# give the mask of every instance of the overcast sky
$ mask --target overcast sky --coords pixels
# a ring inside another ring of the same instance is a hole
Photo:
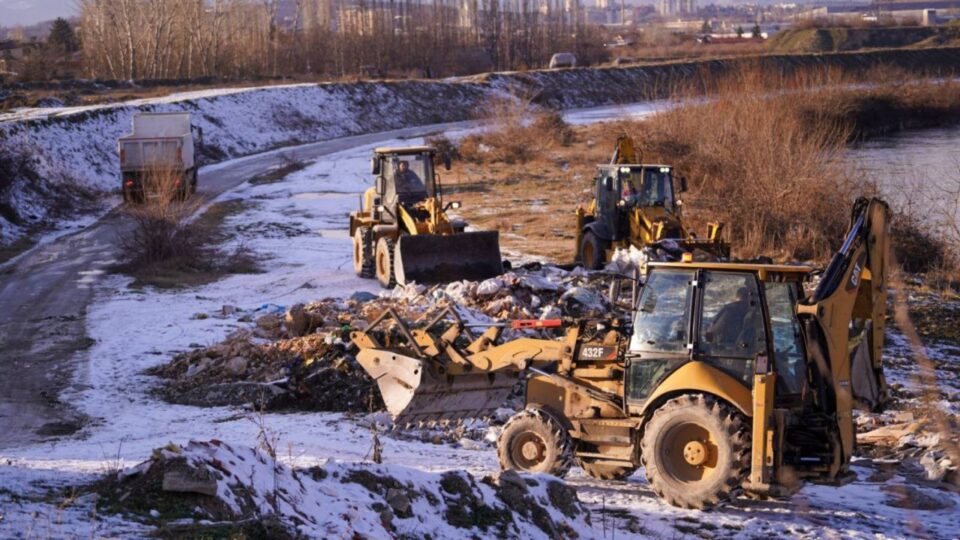
[[[28,25],[62,16],[67,17],[75,15],[77,7],[76,0],[0,0],[0,26],[8,27],[18,25]]]

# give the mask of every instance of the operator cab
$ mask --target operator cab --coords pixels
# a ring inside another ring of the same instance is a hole
[[[676,194],[674,188],[672,167],[664,165],[601,165],[597,167],[596,197],[596,217],[608,231],[615,231],[614,240],[629,235],[629,221],[620,215],[622,210],[638,207],[643,208],[661,208],[668,213],[674,213],[677,207]]]
[[[397,203],[406,205],[415,204],[435,195],[435,184],[433,159],[436,150],[431,147],[412,147],[408,148],[376,148],[371,171],[379,177],[377,181],[377,194],[381,196],[383,203],[389,207]]]
[[[694,268],[688,263],[650,263],[650,268],[634,314],[633,332],[627,355],[630,361],[626,382],[628,402],[640,408],[655,388],[678,368],[690,362],[702,362],[721,371],[750,389],[757,362],[771,358],[776,378],[778,401],[800,399],[806,383],[806,358],[800,322],[796,315],[796,307],[803,295],[802,282],[812,269],[804,266],[733,264],[699,264]]]

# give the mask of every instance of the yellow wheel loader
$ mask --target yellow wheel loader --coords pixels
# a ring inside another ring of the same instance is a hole
[[[698,238],[682,224],[682,201],[678,198],[674,183],[673,169],[670,165],[644,164],[630,137],[621,136],[617,141],[610,164],[597,166],[594,198],[585,210],[581,205],[576,212],[576,224],[577,230],[575,259],[589,269],[600,269],[608,262],[616,249],[632,247],[651,250],[654,260],[679,260],[684,252],[699,254],[698,259],[724,259],[730,256],[730,245],[721,239],[722,225],[714,223],[708,224],[707,237]],[[679,192],[686,192],[686,178],[681,176]]]
[[[499,246],[499,236],[497,231],[465,232],[466,223],[446,216],[447,209],[460,207],[458,202],[443,203],[441,184],[434,168],[438,153],[432,146],[379,148],[374,150],[371,169],[376,178],[375,185],[363,194],[360,210],[350,214],[350,234],[353,240],[353,263],[357,275],[366,278],[375,277],[383,287],[392,287],[398,283],[439,283],[463,279],[480,280],[499,275],[503,270]],[[444,164],[449,171],[449,158],[444,158]]]
[[[499,344],[501,327],[491,327],[475,338],[450,309],[420,329],[411,329],[391,311],[351,338],[360,349],[356,359],[377,382],[388,409],[400,423],[484,416],[501,406],[519,378],[526,378],[526,408],[506,423],[497,443],[502,468],[564,475],[574,462],[596,478],[623,479],[642,466],[653,489],[670,504],[698,509],[723,502],[741,490],[768,496],[788,496],[806,481],[839,485],[854,479],[848,465],[855,448],[853,407],[880,409],[887,392],[881,359],[886,313],[886,284],[889,246],[887,205],[878,199],[859,199],[854,207],[850,232],[809,295],[804,290],[817,273],[807,266],[685,261],[648,263],[640,290],[612,292],[612,298],[629,297],[630,317],[571,323],[561,340],[523,338]]]

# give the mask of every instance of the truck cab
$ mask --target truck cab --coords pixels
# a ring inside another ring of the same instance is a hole
[[[388,147],[375,149],[371,164],[371,171],[376,177],[375,185],[366,191],[364,212],[376,211],[377,206],[392,208],[399,204],[408,206],[417,204],[438,195],[434,164],[436,150],[431,146],[398,148]],[[383,218],[392,221],[390,212]]]
[[[640,210],[648,221],[666,224],[655,233],[657,237],[670,238],[680,238],[683,233],[678,220],[669,219],[680,214],[678,202],[675,192],[671,167],[663,165],[606,165],[597,167],[594,220],[591,229],[610,241],[626,240],[631,236],[630,218],[632,210]]]

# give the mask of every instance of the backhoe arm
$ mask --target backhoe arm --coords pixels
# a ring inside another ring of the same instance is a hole
[[[861,198],[854,205],[850,229],[841,248],[833,257],[813,294],[798,306],[798,315],[803,322],[808,353],[822,382],[816,397],[822,411],[836,416],[844,463],[852,453],[855,440],[851,411],[855,407],[876,408],[886,400],[886,384],[883,374],[882,353],[886,312],[886,284],[889,260],[889,206],[881,200]]]

